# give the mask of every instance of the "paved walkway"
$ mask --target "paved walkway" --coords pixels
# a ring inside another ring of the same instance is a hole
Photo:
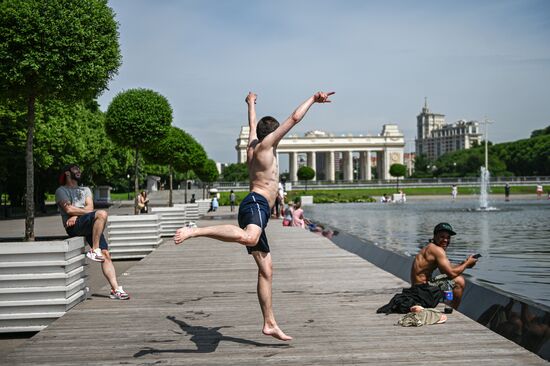
[[[278,220],[273,220],[268,229],[274,262],[274,310],[281,328],[296,339],[286,344],[261,334],[262,321],[255,291],[257,270],[253,261],[239,244],[218,242],[207,238],[193,239],[177,247],[168,240],[154,252],[127,271],[122,283],[132,296],[131,301],[113,301],[97,295],[76,307],[0,361],[4,365],[69,365],[82,364],[105,365],[133,364],[150,365],[247,365],[270,364],[315,365],[363,364],[390,365],[476,364],[491,365],[547,365],[544,360],[455,311],[446,324],[413,328],[394,326],[399,316],[375,314],[375,310],[389,300],[406,283],[362,259],[339,248],[325,238],[298,228],[283,228]],[[200,220],[199,225],[234,223],[230,221]]]

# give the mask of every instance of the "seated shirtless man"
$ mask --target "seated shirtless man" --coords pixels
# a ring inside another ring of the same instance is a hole
[[[449,223],[440,223],[435,226],[433,239],[416,255],[411,270],[411,284],[414,285],[427,283],[434,286],[437,286],[444,290],[449,286],[453,289],[453,299],[451,305],[453,308],[457,309],[460,303],[465,285],[465,280],[461,275],[465,269],[473,267],[478,262],[473,256],[469,256],[465,261],[457,265],[452,265],[449,261],[446,254],[446,249],[450,245],[451,237],[456,235]],[[437,268],[442,274],[432,279],[432,272]]]

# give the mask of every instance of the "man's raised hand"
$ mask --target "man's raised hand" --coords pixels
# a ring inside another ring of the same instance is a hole
[[[323,92],[319,92],[314,95],[314,102],[319,103],[329,103],[332,101],[328,99],[331,95],[335,94],[335,92],[331,92],[327,93]]]
[[[247,104],[251,105],[252,104],[256,104],[257,95],[251,92],[250,91],[245,100]]]

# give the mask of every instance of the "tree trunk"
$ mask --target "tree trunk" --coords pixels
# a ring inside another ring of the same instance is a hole
[[[173,207],[173,169],[171,163],[169,166],[169,206],[169,207]]]
[[[188,203],[187,198],[187,193],[188,179],[189,181],[188,176],[188,171],[187,171],[185,176],[186,176],[185,186],[184,195],[184,203]]]
[[[139,158],[138,147],[136,147],[135,152],[135,168],[134,172],[135,176],[134,183],[134,194],[135,192],[134,201],[135,201],[134,208],[134,212],[136,216],[139,212],[139,209],[137,205],[137,201],[139,193],[139,181],[138,176],[139,172],[138,161]]]
[[[34,232],[34,174],[33,147],[33,143],[35,124],[35,96],[29,96],[27,103],[27,130],[26,153],[26,207],[25,230],[25,241],[34,241],[35,237]]]

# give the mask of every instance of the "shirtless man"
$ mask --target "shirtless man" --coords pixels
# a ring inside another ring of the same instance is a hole
[[[443,291],[449,285],[453,290],[453,299],[451,305],[456,310],[459,306],[465,285],[465,280],[461,275],[465,269],[473,267],[478,262],[471,254],[463,263],[456,265],[452,265],[449,261],[446,254],[446,250],[450,243],[452,236],[456,235],[449,223],[440,223],[434,227],[434,237],[415,257],[411,270],[411,284],[413,285],[429,283],[431,285],[440,287]],[[437,267],[442,274],[432,279],[432,273]]]
[[[263,117],[256,125],[256,114],[255,107],[257,96],[250,92],[245,100],[248,106],[249,136],[247,151],[247,163],[249,172],[250,188],[250,193],[241,203],[239,207],[238,219],[239,227],[232,225],[222,225],[199,228],[184,227],[177,230],[174,239],[175,244],[179,244],[190,238],[204,236],[222,241],[239,243],[247,247],[248,253],[252,255],[258,267],[258,282],[257,289],[259,301],[264,320],[262,332],[266,335],[272,336],[280,340],[287,341],[293,339],[281,330],[276,323],[272,308],[272,260],[265,231],[268,221],[278,193],[278,166],[276,149],[280,141],[288,132],[294,126],[301,121],[311,106],[315,103],[330,103],[329,97],[335,92],[326,93],[318,92],[304,102],[281,124],[274,118],[269,116]]]

